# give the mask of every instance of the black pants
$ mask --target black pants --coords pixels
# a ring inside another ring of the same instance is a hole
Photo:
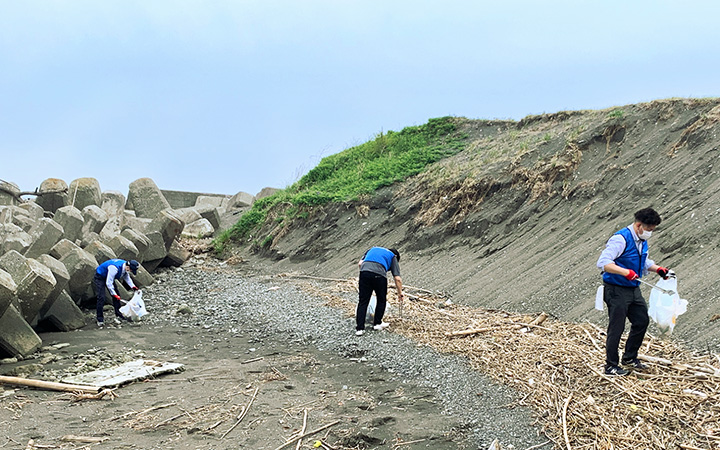
[[[631,328],[626,343],[622,360],[631,360],[637,358],[638,352],[642,344],[649,322],[648,309],[639,287],[627,287],[604,283],[604,300],[608,307],[609,321],[607,332],[606,351],[606,365],[619,365],[618,347],[625,328],[625,318],[631,322]]]
[[[357,308],[356,321],[356,330],[365,330],[365,321],[368,305],[373,292],[376,294],[377,304],[375,309],[374,320],[375,325],[382,323],[382,319],[386,308],[387,294],[387,276],[376,274],[372,272],[362,271],[359,276],[359,303]]]
[[[97,321],[104,322],[103,313],[103,308],[106,302],[106,297],[105,293],[106,291],[105,278],[96,275],[93,280],[94,285],[97,297],[96,308],[96,317]],[[116,317],[120,318],[122,315],[119,310],[121,305],[119,301],[113,298],[113,305]]]

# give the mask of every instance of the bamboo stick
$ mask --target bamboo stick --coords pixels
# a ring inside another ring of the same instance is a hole
[[[0,376],[0,383],[45,389],[50,390],[70,392],[98,393],[103,389],[100,387],[91,386],[85,385],[78,385],[63,383],[45,381],[25,378],[6,376]]]

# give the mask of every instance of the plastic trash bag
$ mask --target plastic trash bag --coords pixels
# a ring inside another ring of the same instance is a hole
[[[673,330],[678,316],[686,312],[687,310],[688,301],[679,297],[676,276],[665,280],[661,279],[656,283],[657,287],[667,290],[671,290],[676,292],[672,295],[664,293],[657,289],[652,288],[649,298],[649,307],[648,314],[657,325],[662,334],[670,334]]]
[[[138,320],[143,316],[147,314],[144,302],[142,296],[142,291],[138,289],[134,294],[132,298],[123,306],[120,308],[120,312],[126,317],[134,321]]]
[[[596,293],[595,302],[595,309],[599,311],[603,311],[604,305],[604,285],[600,285],[597,289]]]
[[[377,301],[376,295],[373,293],[370,299],[367,310],[365,320],[366,323],[373,323],[375,310],[376,309]],[[357,309],[358,305],[356,305],[356,309],[355,313],[357,317]]]

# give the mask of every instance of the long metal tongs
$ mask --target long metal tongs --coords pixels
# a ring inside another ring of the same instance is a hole
[[[636,279],[636,280],[653,288],[657,289],[663,293],[671,296],[676,294],[676,292],[675,291],[661,288],[656,285],[653,284],[645,281],[639,278]]]

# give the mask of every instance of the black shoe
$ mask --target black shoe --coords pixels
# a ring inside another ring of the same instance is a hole
[[[634,370],[640,371],[644,371],[648,369],[648,366],[641,362],[639,359],[635,358],[636,359],[626,360],[622,360],[621,363],[623,366],[628,367]]]
[[[122,322],[130,322],[130,319],[122,314],[121,313],[117,313],[119,314],[116,314],[115,322],[116,324],[120,324]]]
[[[605,368],[605,373],[606,375],[617,376],[625,376],[629,374],[630,372],[618,366],[614,365],[606,365]]]

